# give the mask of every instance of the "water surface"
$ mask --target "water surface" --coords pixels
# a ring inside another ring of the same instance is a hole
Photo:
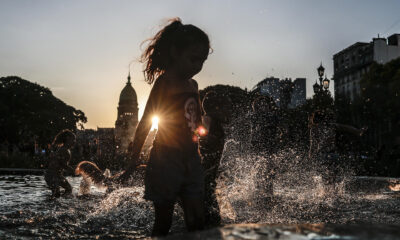
[[[83,239],[126,239],[145,238],[149,236],[154,216],[151,203],[143,200],[143,188],[139,186],[119,189],[107,195],[104,190],[93,187],[90,196],[81,196],[78,192],[81,177],[67,177],[74,189],[72,197],[49,200],[50,193],[45,184],[43,176],[33,176],[1,175],[0,180],[0,210],[1,214],[0,229],[0,239],[36,239],[40,238]],[[369,186],[355,190],[347,186],[355,185],[355,178],[344,181],[334,189],[335,193],[331,195],[322,193],[324,188],[320,184],[318,175],[309,184],[299,182],[295,184],[284,179],[276,180],[280,184],[275,184],[274,189],[275,196],[272,202],[265,200],[262,191],[252,190],[252,186],[245,186],[251,182],[224,184],[219,184],[219,198],[224,224],[257,223],[292,225],[297,224],[321,224],[328,223],[337,226],[353,224],[359,232],[366,231],[373,226],[377,227],[377,231],[384,229],[393,229],[393,226],[400,226],[400,194],[385,187],[375,187]],[[180,233],[185,232],[181,209],[177,207],[175,212],[172,233]],[[394,239],[395,234],[388,232],[389,239]],[[241,234],[232,239],[241,239]],[[364,179],[358,178],[367,183],[369,178]],[[366,226],[364,231],[360,226]],[[213,235],[217,238],[222,236]]]

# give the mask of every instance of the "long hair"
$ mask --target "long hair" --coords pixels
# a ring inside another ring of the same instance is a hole
[[[66,143],[67,139],[71,138],[74,139],[76,138],[75,134],[70,130],[69,129],[65,129],[61,131],[60,131],[55,137],[53,141],[51,146],[54,147],[59,146],[57,145],[62,145]]]
[[[171,22],[163,28],[152,38],[145,41],[149,41],[149,43],[142,55],[140,61],[145,64],[144,74],[146,83],[152,84],[156,78],[165,72],[172,62],[171,51],[171,47],[175,47],[179,53],[180,53],[192,44],[203,44],[210,49],[210,42],[207,34],[196,26],[189,24],[182,24],[182,23],[180,18],[175,18],[168,21]]]
[[[98,167],[95,163],[88,161],[81,161],[77,166],[75,170],[75,174],[78,175],[88,178],[96,184],[101,184],[106,178],[103,174],[103,173]]]

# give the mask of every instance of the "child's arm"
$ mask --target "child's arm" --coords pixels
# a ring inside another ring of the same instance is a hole
[[[365,130],[365,128],[361,129],[358,129],[352,126],[344,124],[337,123],[333,123],[333,124],[337,129],[341,131],[350,133],[357,136],[362,136]]]

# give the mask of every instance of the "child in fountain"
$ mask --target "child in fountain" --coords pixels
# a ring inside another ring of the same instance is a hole
[[[177,17],[155,35],[142,55],[142,60],[146,66],[144,71],[146,80],[150,85],[154,83],[142,117],[137,127],[133,144],[133,149],[129,166],[119,179],[121,182],[125,182],[135,170],[142,147],[152,125],[152,119],[155,115],[159,117],[160,121],[147,166],[145,180],[145,191],[144,198],[153,201],[155,212],[155,220],[152,233],[153,237],[167,235],[171,226],[174,205],[179,197],[183,208],[186,226],[189,231],[201,230],[204,226],[204,208],[203,204],[204,184],[204,179],[198,147],[198,128],[201,123],[201,108],[197,83],[192,77],[201,71],[203,64],[209,55],[210,43],[207,34],[197,27],[192,25],[184,25]]]
[[[90,193],[90,188],[92,184],[98,188],[107,188],[107,193],[112,192],[115,188],[116,182],[118,178],[122,173],[120,172],[112,175],[109,169],[102,171],[95,163],[88,161],[81,161],[75,169],[75,174],[82,176],[82,179],[79,190],[80,194],[85,195]],[[146,166],[144,165],[137,166],[138,173],[142,173]]]
[[[216,181],[221,158],[224,149],[225,139],[225,135],[223,127],[223,124],[227,124],[231,115],[232,109],[232,102],[228,96],[218,95],[214,90],[206,93],[203,100],[202,105],[206,115],[203,118],[204,125],[208,131],[207,135],[200,137],[200,151],[202,158],[202,164],[205,171],[205,221],[208,226],[216,226],[220,225],[220,217],[219,206],[215,195]]]
[[[309,119],[309,135],[310,133],[309,159],[316,162],[320,168],[323,182],[325,186],[337,184],[341,168],[340,158],[337,152],[335,141],[337,131],[346,132],[356,136],[361,137],[367,129],[367,128],[358,129],[352,126],[343,124],[335,123],[335,115],[333,111],[329,109],[322,110],[317,110],[312,113]]]
[[[55,138],[51,146],[51,151],[48,164],[48,167],[45,173],[45,180],[52,193],[51,197],[56,198],[60,197],[60,188],[64,188],[64,195],[68,195],[72,193],[72,188],[67,179],[63,175],[63,171],[68,170],[73,171],[69,164],[71,154],[70,150],[75,143],[75,135],[71,130],[65,129],[58,133]]]
[[[256,180],[258,184],[257,188],[266,193],[270,198],[273,194],[273,181],[276,170],[273,160],[271,157],[277,150],[279,143],[278,115],[277,108],[273,99],[268,96],[259,96],[253,101],[252,106],[253,111],[251,117],[251,141],[252,151],[259,156],[262,156],[267,159],[267,163],[258,170],[260,174]]]

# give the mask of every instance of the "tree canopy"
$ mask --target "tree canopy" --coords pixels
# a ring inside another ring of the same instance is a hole
[[[379,129],[380,139],[385,140],[381,143],[391,143],[398,136],[400,136],[400,72],[400,58],[384,64],[379,64],[375,63],[371,65],[369,70],[360,81],[361,92],[361,96],[355,100],[352,108],[354,113],[362,124],[369,126],[370,129]]]
[[[218,85],[214,85],[206,87],[206,88],[199,91],[200,95],[200,98],[203,99],[203,98],[208,91],[214,91],[218,94],[222,95],[223,96],[227,96],[231,99],[233,106],[233,112],[236,113],[242,113],[243,111],[247,111],[251,104],[251,100],[252,100],[249,94],[247,91],[235,86],[224,85],[216,84]]]
[[[395,122],[399,116],[400,112],[400,58],[384,65],[376,64],[376,63],[371,66],[370,70],[364,77],[361,82],[362,99],[361,100],[369,114],[376,120],[382,120],[382,118]]]
[[[16,76],[0,77],[0,143],[6,141],[10,144],[19,145],[22,143],[26,143],[35,141],[40,144],[44,145],[51,142],[54,137],[60,130],[65,129],[77,130],[77,126],[83,126],[82,124],[88,122],[85,114],[80,110],[66,104],[61,100],[55,97],[49,89],[38,84],[33,83]]]

